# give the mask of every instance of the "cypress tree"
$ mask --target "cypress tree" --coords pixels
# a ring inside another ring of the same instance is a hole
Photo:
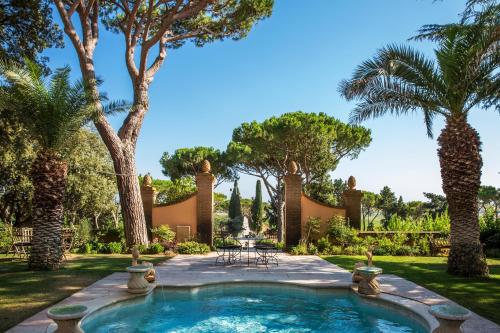
[[[263,207],[262,198],[261,181],[257,179],[256,186],[256,191],[254,199],[252,203],[251,211],[252,217],[252,229],[257,233],[261,232],[263,221],[263,213],[264,209]]]
[[[242,211],[241,207],[240,196],[237,180],[235,180],[234,185],[229,204],[228,215],[230,219],[233,219],[237,217],[242,215]]]

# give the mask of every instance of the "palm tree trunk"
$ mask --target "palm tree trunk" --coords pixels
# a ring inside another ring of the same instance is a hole
[[[480,185],[482,161],[480,153],[481,145],[478,133],[469,125],[464,117],[449,117],[446,125],[438,139],[439,146],[438,153],[441,168],[442,186],[448,202],[451,222],[451,247],[448,259],[448,273],[464,276],[484,276],[488,274],[487,264],[479,238],[480,234],[478,218],[478,206],[477,197]]]
[[[34,209],[33,218],[33,235],[31,252],[29,260],[29,265],[30,269],[47,269],[51,270],[59,268],[63,254],[61,247],[61,234],[63,219],[63,206],[67,174],[67,164],[58,158],[55,154],[48,152],[41,152],[33,164],[32,175],[34,190],[33,205]]]

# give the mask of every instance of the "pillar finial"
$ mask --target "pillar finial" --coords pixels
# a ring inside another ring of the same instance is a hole
[[[145,187],[152,187],[152,178],[149,172],[144,176],[142,185]]]
[[[294,161],[290,161],[288,165],[288,173],[291,174],[296,174],[298,170],[298,167],[296,162]]]
[[[201,165],[201,172],[204,173],[210,173],[211,171],[211,165],[209,161],[205,159],[205,161],[204,159]]]
[[[351,175],[348,179],[348,186],[349,190],[354,190],[356,186],[356,181],[355,177]]]

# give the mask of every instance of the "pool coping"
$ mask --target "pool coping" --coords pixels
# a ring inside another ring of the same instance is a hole
[[[351,275],[347,270],[343,269],[316,256],[295,256],[281,255],[280,260],[284,264],[278,268],[247,268],[239,266],[233,267],[206,267],[199,263],[212,261],[214,254],[206,256],[178,256],[156,266],[158,275],[155,287],[191,288],[232,283],[268,283],[289,285],[314,289],[346,289],[356,292],[356,285],[351,282]],[[91,314],[105,307],[124,301],[143,296],[139,294],[132,294],[127,292],[126,284],[129,274],[125,272],[111,274],[61,301],[56,305],[81,304],[88,307],[88,313],[82,320]],[[416,286],[428,293],[436,295],[436,303],[455,303],[397,276],[383,274],[379,277],[383,292],[377,296],[360,296],[387,303],[393,306],[399,307],[415,315],[415,319],[426,325],[432,331],[438,324],[437,320],[427,311],[432,304],[426,304],[420,300],[396,294],[400,289],[404,292],[403,286],[408,289]],[[56,327],[55,323],[46,316],[47,308],[6,331],[8,333],[42,333],[53,332]],[[476,322],[470,328],[464,327],[464,333],[500,332],[499,326],[473,313]]]

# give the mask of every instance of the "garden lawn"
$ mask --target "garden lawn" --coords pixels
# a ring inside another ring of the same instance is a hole
[[[26,261],[12,261],[11,256],[0,255],[0,333],[40,311],[100,279],[114,272],[124,271],[131,262],[131,256],[126,254],[116,254],[114,255],[68,255],[68,259],[64,267],[57,271],[28,271]],[[162,255],[145,255],[140,258],[155,263],[168,259],[169,258]]]
[[[486,318],[500,324],[500,259],[488,259],[490,274],[490,278],[469,278],[457,277],[446,273],[446,257],[409,257],[387,256],[376,256],[374,259],[374,265],[383,268],[385,274],[393,274],[404,278],[446,297]],[[330,262],[346,269],[351,270],[356,262],[366,260],[365,256],[324,256],[323,258]]]

